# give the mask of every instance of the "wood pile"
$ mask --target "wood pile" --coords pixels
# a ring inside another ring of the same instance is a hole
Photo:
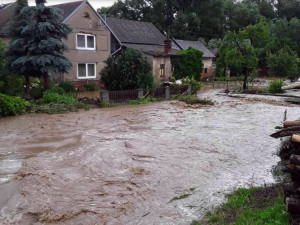
[[[285,202],[287,211],[290,215],[292,225],[300,225],[300,121],[285,121],[284,124],[284,128],[270,136],[274,138],[291,137],[289,141],[285,145],[279,155],[284,159],[289,160],[289,165],[286,166],[285,171],[291,174],[291,183],[287,183],[283,185],[284,192],[285,196]]]

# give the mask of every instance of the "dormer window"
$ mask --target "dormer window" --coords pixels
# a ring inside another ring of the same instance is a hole
[[[85,34],[77,34],[77,49],[82,50],[95,50],[96,48],[96,46],[95,35]]]

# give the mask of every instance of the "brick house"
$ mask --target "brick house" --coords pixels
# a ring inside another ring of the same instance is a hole
[[[173,39],[173,40],[178,46],[181,50],[185,50],[189,48],[190,47],[192,47],[199,50],[203,52],[203,58],[204,68],[202,74],[202,80],[207,81],[212,79],[214,72],[214,61],[215,55],[199,41],[193,41],[181,40]]]

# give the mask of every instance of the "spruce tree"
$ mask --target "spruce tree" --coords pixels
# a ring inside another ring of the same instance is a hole
[[[10,75],[14,74],[19,76],[23,76],[25,77],[26,89],[26,93],[29,94],[30,80],[30,73],[32,72],[28,71],[20,72],[20,70],[11,66],[12,62],[19,58],[20,57],[27,54],[27,49],[23,47],[26,46],[24,37],[22,33],[23,28],[29,24],[30,20],[29,16],[26,14],[22,14],[21,12],[23,8],[28,7],[28,1],[26,0],[17,0],[16,4],[17,4],[9,31],[9,35],[12,39],[12,40],[9,45],[8,50],[6,54],[7,55],[7,59],[6,70],[10,72]]]
[[[21,12],[22,15],[30,15],[30,23],[22,29],[22,34],[23,38],[17,39],[15,44],[24,43],[23,47],[26,51],[26,53],[12,62],[12,68],[18,68],[21,74],[31,70],[32,76],[41,77],[44,79],[44,88],[46,91],[49,87],[49,72],[59,72],[66,73],[72,66],[71,62],[64,56],[64,52],[68,50],[67,45],[63,43],[62,39],[66,39],[72,30],[69,25],[62,23],[63,16],[62,18],[63,11],[57,8],[45,6],[46,0],[36,0],[36,7],[26,7]]]

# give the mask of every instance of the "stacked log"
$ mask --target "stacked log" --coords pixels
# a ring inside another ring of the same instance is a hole
[[[273,138],[291,137],[289,142],[286,143],[280,154],[281,157],[289,160],[289,165],[286,166],[285,171],[291,174],[291,183],[287,183],[283,185],[284,192],[285,196],[285,202],[287,211],[290,215],[292,225],[300,225],[300,121],[285,121],[284,124],[284,128],[270,136],[275,137]]]

